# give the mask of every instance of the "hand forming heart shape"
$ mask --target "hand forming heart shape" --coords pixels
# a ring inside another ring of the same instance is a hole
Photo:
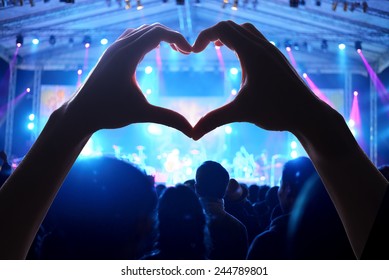
[[[128,29],[105,52],[83,86],[76,95],[67,105],[70,110],[74,109],[75,114],[83,114],[77,118],[83,121],[86,129],[89,133],[105,128],[116,128],[139,122],[153,122],[163,124],[177,129],[196,140],[217,127],[232,122],[250,122],[265,129],[274,130],[294,130],[297,124],[306,118],[307,109],[318,100],[305,85],[279,50],[267,41],[263,35],[252,25],[247,23],[240,25],[230,21],[220,23],[201,32],[192,47],[181,34],[159,24],[145,25],[135,29]],[[241,64],[242,70],[241,88],[236,98],[228,104],[212,111],[205,115],[193,128],[183,116],[174,111],[149,104],[139,88],[135,76],[136,67],[147,53],[158,46],[161,41],[167,41],[175,50],[185,54],[202,52],[211,41],[220,46],[224,45],[236,52]]]

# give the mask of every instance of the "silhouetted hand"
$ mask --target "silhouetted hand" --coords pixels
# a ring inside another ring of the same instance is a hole
[[[293,131],[302,122],[309,120],[308,111],[313,109],[311,105],[321,101],[310,91],[280,51],[274,46],[251,24],[247,23],[239,25],[231,21],[223,21],[201,32],[193,46],[193,51],[197,53],[205,49],[211,41],[220,46],[224,45],[236,52],[241,64],[242,72],[242,78],[240,91],[234,100],[228,104],[206,114],[195,126],[193,132],[193,138],[197,140],[205,134],[219,126],[233,122],[249,122],[268,130],[286,130]]]
[[[84,131],[91,133],[104,128],[119,128],[132,123],[151,122],[163,124],[177,129],[190,137],[193,128],[184,117],[176,112],[152,105],[146,99],[138,85],[135,75],[137,66],[146,54],[158,46],[162,40],[169,43],[176,50],[186,54],[191,53],[191,46],[182,35],[160,24],[142,26],[136,29],[128,29],[108,48],[92,71],[84,84],[73,98],[65,104],[70,116],[82,126]]]

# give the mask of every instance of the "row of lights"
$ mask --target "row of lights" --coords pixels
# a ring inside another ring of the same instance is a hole
[[[19,48],[23,46],[24,41],[24,37],[20,34],[19,33],[16,37],[16,46]],[[84,36],[84,38],[82,42],[85,48],[89,48],[91,45],[91,37],[89,36]],[[55,45],[56,43],[56,37],[53,35],[52,34],[49,38],[48,42],[52,45]],[[38,45],[40,42],[41,41],[37,38],[33,38],[31,41],[33,45]],[[108,39],[106,38],[102,38],[100,41],[101,45],[107,45],[108,43]],[[73,44],[75,39],[71,38],[69,39],[69,43]]]
[[[355,1],[339,0],[336,0],[332,1],[332,10],[335,12],[339,4],[343,4],[343,11],[345,11],[345,12],[349,10],[352,12],[356,10],[357,8],[361,7],[363,12],[366,13],[368,9],[368,6],[367,1]],[[299,5],[303,6],[307,5],[305,0],[289,0],[289,3],[290,7],[297,8],[299,7]],[[316,6],[321,6],[322,1],[320,0],[316,0],[315,2]]]
[[[288,52],[292,50],[293,49],[297,51],[298,51],[302,48],[304,49],[308,49],[308,43],[306,42],[303,43],[300,49],[300,44],[296,42],[297,43],[292,43],[288,40],[284,42],[285,48]],[[321,43],[321,48],[323,51],[327,51],[329,47],[328,45],[328,41],[324,39]],[[355,48],[358,52],[362,50],[362,42],[360,41],[354,41],[356,42],[354,44]],[[339,50],[345,50],[347,46],[343,43],[339,43],[338,46]],[[270,41],[270,43],[279,48],[281,46],[275,42],[275,41]]]

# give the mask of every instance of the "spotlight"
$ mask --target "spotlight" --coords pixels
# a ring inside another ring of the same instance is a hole
[[[303,77],[306,78],[309,76],[305,73],[303,73]]]
[[[291,44],[290,40],[285,40],[285,41],[284,45],[286,50],[289,51],[291,51],[292,44]]]
[[[232,10],[237,11],[238,9],[238,0],[234,0],[234,2],[231,8]]]
[[[77,73],[79,76],[82,75],[82,71],[83,73],[82,69],[78,69],[77,72]]]
[[[149,95],[153,92],[152,91],[149,87],[147,90],[146,88],[146,94]]]
[[[300,48],[298,43],[294,43],[293,47],[294,49],[294,50],[298,51]]]
[[[228,125],[226,126],[225,127],[225,133],[227,134],[231,134],[232,132],[232,127]]]
[[[328,44],[327,40],[324,39],[323,41],[322,39],[321,48],[323,51],[327,51],[328,49]]]
[[[352,128],[355,126],[355,121],[353,119],[349,119],[348,124],[349,127]]]
[[[235,95],[233,96],[237,95],[237,90],[236,89],[232,89],[231,91],[231,95]]]
[[[298,152],[295,150],[293,150],[290,154],[291,158],[293,158],[294,159],[298,157]]]
[[[27,127],[29,130],[33,130],[35,126],[33,122],[29,122],[27,126]]]
[[[291,47],[289,46],[287,46],[286,49],[287,52],[291,52]]]
[[[145,73],[147,74],[151,74],[153,70],[154,69],[150,66],[146,66],[148,67],[145,67]]]
[[[103,39],[102,38],[100,42],[103,46],[104,45],[108,44],[108,39],[104,38]]]
[[[56,43],[56,37],[53,35],[52,34],[49,38],[49,42],[51,45],[55,45]]]
[[[297,8],[299,5],[299,0],[289,0],[290,7],[292,7]]]
[[[357,52],[361,52],[362,48],[362,42],[360,41],[356,41],[355,44],[355,48]]]
[[[140,10],[144,8],[144,6],[142,5],[140,0],[137,0],[137,10]]]
[[[29,93],[31,92],[31,89],[30,88],[26,88],[26,92]]]
[[[346,47],[347,46],[343,43],[340,43],[338,46],[339,50],[344,50]]]
[[[38,45],[39,43],[39,39],[38,38],[34,38],[33,40],[32,38],[32,42],[34,45]]]
[[[358,96],[358,91],[354,91],[353,94],[355,97]]]
[[[296,149],[297,147],[297,142],[296,141],[292,141],[290,144],[290,145],[292,149]]]
[[[230,70],[230,74],[235,75],[239,74],[238,73],[238,69],[234,67],[233,66]]]
[[[276,46],[276,45],[275,41],[269,41],[272,45]]]
[[[337,1],[333,1],[332,4],[332,10],[335,11],[336,11],[338,3],[338,1],[336,0]]]
[[[83,43],[85,47],[85,48],[89,48],[91,44],[91,37],[89,36],[84,36]]]
[[[364,13],[366,13],[368,9],[368,5],[366,1],[363,1],[362,4],[362,8]]]
[[[31,113],[28,118],[30,121],[34,121],[35,117],[35,115]]]
[[[20,34],[16,36],[16,45],[19,49],[23,44],[24,38],[22,38],[24,37]]]

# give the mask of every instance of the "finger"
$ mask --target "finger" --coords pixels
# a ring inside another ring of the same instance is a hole
[[[193,46],[193,51],[197,53],[203,51],[207,46],[211,42],[219,41],[226,46],[232,50],[236,50],[239,51],[243,46],[242,42],[245,42],[247,38],[242,34],[234,28],[232,26],[230,21],[223,21],[209,28],[202,31],[197,38]]]
[[[255,36],[267,41],[267,39],[265,37],[253,24],[249,23],[244,23],[240,26],[245,29]]]
[[[176,31],[170,29],[164,26],[160,25],[161,26],[156,26],[149,30],[143,34],[133,43],[131,47],[138,47],[138,50],[141,50],[142,53],[145,54],[149,52],[159,45],[162,40],[170,44],[174,44],[176,48],[184,52],[189,53],[191,52],[192,48],[188,42],[183,35]]]
[[[192,133],[192,137],[195,141],[199,139],[204,135],[218,127],[230,123],[234,122],[241,121],[239,115],[235,101],[227,104],[219,108],[208,113],[203,117],[199,121],[194,127]]]
[[[142,119],[139,120],[139,122],[151,122],[160,124],[168,126],[176,129],[180,131],[192,139],[192,126],[185,117],[178,113],[169,109],[156,106],[150,104],[146,109],[147,110]]]

